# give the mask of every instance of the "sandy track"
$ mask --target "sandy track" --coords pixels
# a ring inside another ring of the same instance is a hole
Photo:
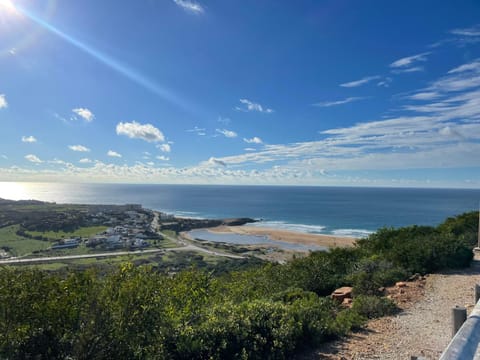
[[[423,297],[409,306],[399,315],[375,320],[370,322],[366,330],[352,335],[345,340],[332,343],[308,358],[313,359],[349,360],[386,359],[411,359],[411,356],[421,356],[427,359],[437,359],[451,340],[451,310],[455,305],[466,306],[469,311],[473,308],[473,290],[475,283],[480,283],[480,261],[476,260],[471,267],[463,271],[430,275],[426,280]]]

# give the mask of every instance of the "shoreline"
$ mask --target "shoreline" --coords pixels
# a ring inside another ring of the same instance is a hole
[[[357,239],[352,237],[345,237],[322,234],[314,234],[297,232],[289,230],[251,226],[229,226],[221,225],[221,226],[203,229],[210,232],[220,234],[234,234],[252,236],[268,236],[273,241],[280,241],[294,244],[313,245],[321,246],[330,248],[339,247],[353,247]]]

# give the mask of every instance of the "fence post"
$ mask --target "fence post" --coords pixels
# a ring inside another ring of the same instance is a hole
[[[475,284],[474,291],[474,304],[475,304],[479,301],[480,297],[480,284]]]
[[[452,310],[453,323],[452,334],[452,338],[456,334],[466,320],[467,318],[467,311],[465,307],[457,306],[455,306]]]

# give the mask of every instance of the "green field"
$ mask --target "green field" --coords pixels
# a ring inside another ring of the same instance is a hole
[[[20,256],[30,254],[34,251],[44,250],[50,247],[51,243],[48,241],[43,241],[25,238],[17,235],[16,232],[19,228],[19,225],[14,225],[6,227],[0,229],[0,247],[7,247],[11,250],[9,252],[14,256]]]
[[[48,238],[50,240],[58,240],[66,238],[79,237],[89,237],[105,231],[108,228],[105,226],[93,226],[89,227],[82,227],[72,232],[68,232],[60,231],[57,232],[53,231],[44,232],[34,231],[27,231],[26,233],[32,236],[40,236]]]

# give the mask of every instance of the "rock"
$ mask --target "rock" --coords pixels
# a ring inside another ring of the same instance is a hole
[[[253,223],[257,221],[255,219],[247,218],[235,218],[233,219],[223,219],[223,221],[222,225],[231,226],[240,226],[249,223]]]
[[[345,307],[351,308],[350,307],[352,306],[353,300],[352,298],[344,298],[341,305]]]
[[[351,298],[352,296],[352,287],[342,287],[337,289],[331,294],[331,298],[342,303],[345,298]]]
[[[396,287],[401,288],[405,287],[408,285],[404,282],[397,282],[395,285]]]
[[[407,280],[410,281],[415,281],[421,278],[421,275],[418,273],[417,273],[413,275]]]

